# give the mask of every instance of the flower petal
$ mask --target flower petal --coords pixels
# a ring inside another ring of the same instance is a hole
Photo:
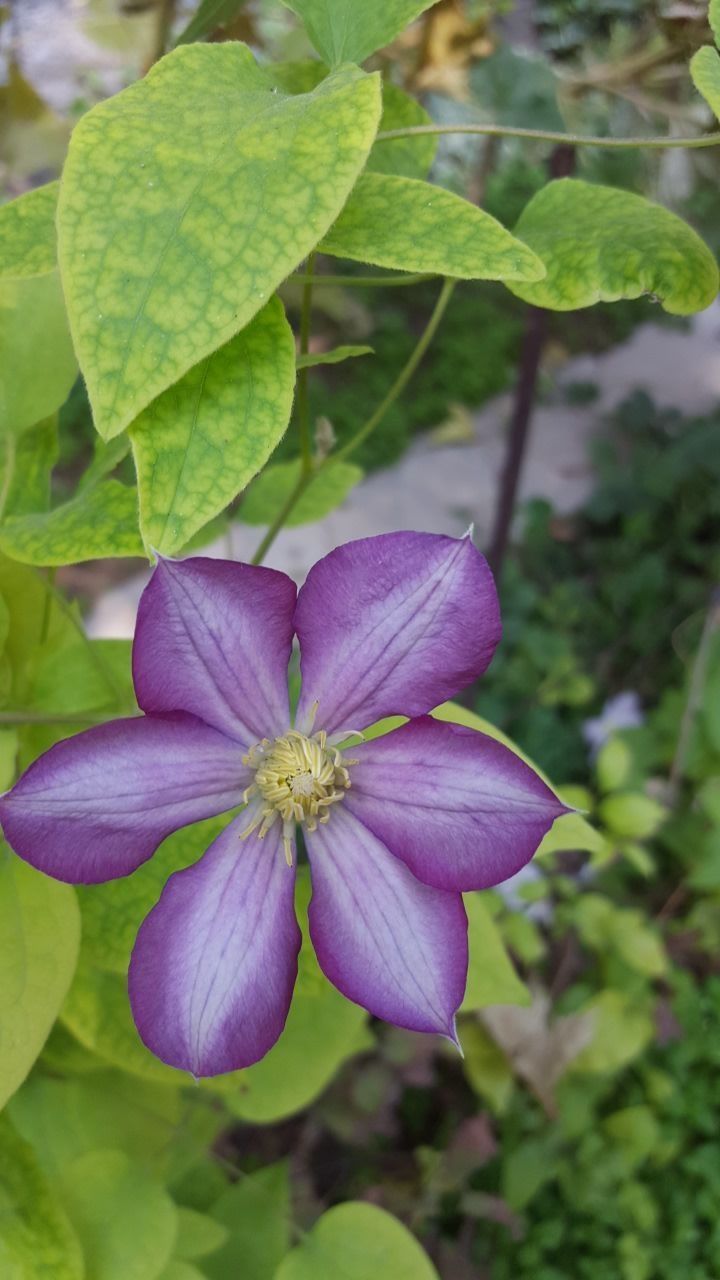
[[[421,717],[378,739],[353,746],[352,753],[358,762],[350,768],[351,786],[344,803],[424,883],[447,890],[466,891],[486,888],[510,877],[528,862],[556,818],[568,810],[545,783],[520,757],[493,738],[466,727]]]
[[[265,568],[199,557],[180,561],[160,559],[140,602],[133,652],[133,673],[138,703],[146,712],[189,711],[240,741],[246,748],[266,736],[276,736],[286,731],[290,723],[287,672],[292,642],[296,586],[285,574]]]
[[[341,803],[334,808],[328,823],[306,837],[311,867],[313,894],[309,909],[310,934],[320,965],[331,982],[345,995],[379,1018],[415,1031],[436,1032],[455,1039],[455,1015],[464,994],[468,966],[467,921],[461,896],[428,887],[419,880]]]
[[[312,568],[298,596],[295,623],[301,646],[302,689],[297,720],[299,729],[307,731],[317,702],[316,728],[331,732],[348,728],[364,729],[379,718],[392,714],[415,716],[427,712],[479,676],[487,667],[500,636],[499,608],[494,583],[486,562],[468,537],[461,539],[422,533],[400,532],[354,541],[334,550]]]
[[[46,874],[71,883],[98,883],[129,874],[150,857],[165,837],[184,826],[220,813],[240,803],[250,773],[241,763],[242,748],[195,717],[181,714],[115,720],[59,742],[30,766],[12,790],[0,799],[0,819],[7,840],[20,856]]]
[[[262,840],[255,835],[241,841],[241,833],[247,826],[247,814],[241,814],[225,829],[196,864],[171,876],[158,902],[141,926],[130,963],[129,990],[133,1015],[143,1041],[161,1060],[199,1076],[216,1075],[251,1065],[264,1056],[284,1028],[297,972],[297,958],[301,937],[294,913],[294,869],[287,867],[281,842],[282,826],[276,823]]]

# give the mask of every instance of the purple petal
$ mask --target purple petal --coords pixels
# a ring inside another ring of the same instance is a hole
[[[487,735],[465,727],[424,717],[413,720],[387,735],[351,748],[358,763],[350,767],[351,787],[343,803],[422,881],[439,889],[461,891],[483,889],[509,878],[528,862],[556,818],[568,810],[538,775],[513,752]]]
[[[246,748],[266,736],[278,736],[290,727],[287,670],[292,642],[296,586],[286,575],[270,569],[208,558],[193,558],[182,561],[160,559],[140,602],[133,652],[133,673],[138,702],[145,712],[188,710],[241,742]]]
[[[294,869],[287,866],[281,842],[282,826],[279,822],[260,840],[255,834],[242,841],[241,834],[248,824],[248,814],[241,814],[231,823],[196,864],[171,876],[159,901],[141,926],[130,963],[129,990],[133,1015],[143,1041],[162,1061],[198,1076],[217,1075],[250,1065],[262,1058],[278,1038],[285,1024],[297,972],[297,958],[301,937],[294,913]]]
[[[313,566],[299,594],[294,623],[301,643],[302,690],[298,712],[298,727],[307,732],[317,701],[316,728],[325,730],[362,729],[390,713],[414,716],[425,713],[478,677],[486,669],[500,637],[499,608],[494,583],[487,563],[469,540],[403,531],[360,540],[339,547]]]
[[[320,964],[328,979],[346,996],[386,1021],[415,1031],[436,1032],[455,1039],[455,1015],[464,995],[468,964],[467,921],[461,896],[428,887],[417,879],[342,803],[334,807],[328,823],[306,836],[311,866],[313,893],[309,910],[310,935]]]
[[[71,883],[96,883],[127,875],[148,859],[166,836],[184,826],[218,814],[240,803],[250,773],[241,763],[242,748],[194,716],[182,714],[114,720],[57,743],[29,767],[12,790],[0,799],[0,816],[6,839],[20,856],[46,874]]]

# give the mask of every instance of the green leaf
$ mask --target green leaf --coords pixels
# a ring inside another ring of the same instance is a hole
[[[144,550],[137,526],[137,491],[114,480],[107,480],[48,513],[9,518],[0,528],[0,549],[14,559],[27,564],[46,566],[64,565],[97,558],[144,556]]]
[[[229,1231],[229,1240],[217,1254],[204,1260],[203,1266],[209,1280],[224,1280],[236,1276],[246,1280],[274,1280],[277,1268],[290,1247],[291,1210],[288,1165],[283,1161],[266,1167],[252,1174],[245,1174],[218,1199],[212,1210],[213,1216]]]
[[[192,1260],[216,1251],[227,1242],[229,1231],[212,1217],[189,1208],[181,1207],[178,1211],[178,1231],[174,1251],[177,1257],[184,1260]]]
[[[369,172],[359,179],[343,211],[320,245],[323,253],[399,270],[434,273],[453,277],[529,281],[539,280],[544,274],[544,267],[534,253],[493,218],[466,200],[442,188],[418,180]]]
[[[57,426],[57,415],[52,415],[24,431],[16,440],[9,436],[6,442],[6,456],[0,468],[1,481],[6,495],[3,512],[4,517],[47,511],[50,503],[50,481],[52,470],[58,455]]]
[[[350,358],[355,358],[374,353],[374,349],[370,346],[358,345],[341,345],[333,349],[316,354],[310,353],[297,356],[297,369],[308,368],[329,364],[338,364]]]
[[[7,1280],[87,1280],[80,1244],[64,1211],[57,1202],[35,1159],[32,1148],[18,1137],[6,1117],[0,1115],[0,1274]]]
[[[512,291],[529,303],[555,310],[572,310],[603,302],[649,294],[657,297],[667,312],[683,315],[703,310],[712,302],[718,291],[718,271],[714,257],[699,236],[676,215],[634,193],[572,179],[562,179],[546,185],[525,207],[515,231],[539,255],[547,269],[547,276],[538,283],[512,285]]]
[[[716,49],[709,46],[702,46],[691,58],[689,66],[691,77],[695,86],[719,119],[720,117],[720,57]]]
[[[286,430],[291,411],[295,378],[295,344],[280,301],[275,297],[237,336],[200,363],[147,407],[131,428],[140,503],[140,525],[146,545],[171,556],[237,495],[263,466]]]
[[[62,1171],[56,1183],[59,1196],[80,1239],[85,1257],[87,1280],[154,1280],[170,1258],[177,1229],[177,1219],[174,1205],[161,1185],[137,1163],[132,1163],[122,1151],[99,1150],[77,1158]]]
[[[42,274],[2,279],[0,286],[0,435],[15,435],[55,412],[67,397],[77,374],[77,363],[69,333],[60,279],[57,269]]]
[[[463,1069],[471,1086],[478,1096],[488,1103],[494,1112],[500,1115],[505,1112],[514,1089],[514,1077],[506,1056],[481,1024],[470,1018],[462,1018],[459,1025],[459,1035],[463,1052]]]
[[[314,46],[324,60],[332,66],[345,62],[361,63],[372,53],[388,44],[412,21],[434,4],[436,0],[362,0],[362,4],[355,0],[282,0],[286,6],[299,16]]]
[[[57,242],[55,226],[55,217],[59,186],[59,182],[55,181],[35,189],[5,204],[0,207],[0,277],[23,277],[39,275],[54,271],[57,266]]]
[[[635,1005],[628,994],[608,988],[602,991],[581,1008],[580,1014],[592,1014],[594,1024],[592,1041],[572,1063],[570,1069],[575,1072],[608,1073],[619,1071],[640,1054],[653,1037],[654,1031],[653,1021],[646,1008]]]
[[[422,179],[426,177],[434,160],[438,143],[437,136],[428,135],[417,136],[376,142],[369,155],[366,170],[379,173],[394,174],[411,178]],[[380,132],[432,123],[430,116],[420,103],[389,81],[383,81],[383,110],[379,128]]]
[[[413,137],[376,142],[371,149],[365,168],[371,171],[396,174],[416,178],[425,178],[434,160],[438,141],[434,135],[421,135]],[[385,79],[382,83],[382,113],[379,127],[380,131],[431,123],[431,117],[419,102]],[[277,87],[290,94],[307,93],[314,89],[328,73],[328,68],[316,59],[272,64],[268,69]]]
[[[245,0],[201,0],[196,11],[191,19],[176,40],[176,45],[188,44],[200,40],[209,35],[219,28],[231,22],[245,5]]]
[[[467,986],[461,1010],[465,1012],[494,1004],[512,1004],[529,1005],[532,999],[526,986],[518,977],[504,945],[499,931],[479,892],[463,895],[469,927],[468,935],[470,958]]]
[[[80,932],[80,916],[72,888],[43,876],[6,850],[0,850],[0,1076],[0,1108],[25,1078],[42,1048],[69,988],[78,955]]]
[[[242,43],[182,46],[157,63],[143,79],[87,113],[75,128],[63,176],[58,216],[60,260],[73,334],[98,430],[106,439],[119,433],[156,397],[248,324],[294,267],[313,249],[339,213],[368,155],[380,114],[380,80],[347,66],[332,74],[311,93],[292,97],[276,90],[271,71],[260,68]]]
[[[437,1274],[429,1259],[416,1240],[402,1223],[385,1211],[371,1204],[351,1201],[337,1206],[324,1213],[301,1243],[287,1255],[276,1272],[275,1280],[349,1280],[422,1280],[438,1280]]]
[[[720,47],[720,0],[709,0],[708,13],[708,18],[710,26],[712,30],[716,46]]]
[[[318,521],[342,504],[348,494],[363,477],[363,471],[355,464],[331,461],[324,466],[312,480],[286,521],[286,526],[290,527]],[[301,464],[298,460],[269,466],[248,489],[236,517],[243,522],[252,525],[269,525],[280,512],[296,485],[300,475]]]

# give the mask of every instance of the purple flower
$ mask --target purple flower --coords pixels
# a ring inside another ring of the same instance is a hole
[[[497,884],[525,865],[564,806],[529,766],[493,738],[425,714],[483,673],[501,636],[498,603],[490,570],[470,540],[403,532],[356,541],[339,547],[314,566],[298,595],[291,579],[270,569],[208,559],[160,560],[140,603],[133,653],[134,683],[143,716],[114,721],[60,742],[33,764],[0,803],[5,835],[18,854],[46,874],[74,883],[96,883],[132,873],[174,830],[247,803],[196,864],[171,876],[155,908],[142,924],[129,966],[131,1008],[143,1041],[160,1059],[200,1077],[251,1065],[265,1054],[283,1030],[296,977],[300,934],[294,912],[295,824],[303,826],[313,881],[308,925],[320,966],[336,988],[377,1016],[405,1028],[455,1037],[455,1015],[463,997],[467,967],[467,922],[460,892]],[[294,633],[300,641],[302,688],[293,726],[289,703],[287,670]],[[363,741],[359,732],[392,713],[410,720],[384,737]]]

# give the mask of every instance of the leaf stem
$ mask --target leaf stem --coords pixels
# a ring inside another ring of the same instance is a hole
[[[454,278],[445,278],[435,306],[426,326],[410,356],[384,398],[372,414],[349,441],[338,451],[329,456],[322,465],[344,459],[356,450],[374,431],[403,391],[420,363],[438,328],[457,282]]]
[[[385,287],[399,287],[423,283],[436,278],[433,274],[416,273],[412,274],[391,274],[383,276],[358,276],[335,274],[325,274],[312,276],[313,286],[335,286],[364,288]],[[288,280],[298,283],[307,283],[309,277],[301,273],[293,273]]]
[[[337,452],[329,455],[315,467],[311,458],[309,469],[302,471],[294,488],[260,543],[250,563],[257,565],[262,562],[288,517],[314,477],[326,466],[349,455],[374,431],[406,386],[422,359],[436,332],[457,283],[456,279],[446,278],[427,324],[410,356],[381,403],[346,445]]]
[[[309,370],[307,366],[299,369],[297,381],[296,405],[300,445],[301,467],[301,474],[307,474],[312,469],[312,447],[308,392],[308,378]],[[304,283],[300,321],[300,356],[307,355],[309,350],[312,308],[312,301],[314,278],[315,255],[313,251],[307,259],[307,272]]]
[[[427,135],[473,134],[495,137],[510,137],[575,146],[592,146],[604,148],[647,148],[654,149],[677,148],[705,148],[720,145],[720,131],[689,138],[667,137],[633,137],[621,138],[592,135],[582,135],[495,124],[475,124],[459,123],[447,125],[434,124],[411,126],[378,132],[375,141],[382,142],[396,139]]]

